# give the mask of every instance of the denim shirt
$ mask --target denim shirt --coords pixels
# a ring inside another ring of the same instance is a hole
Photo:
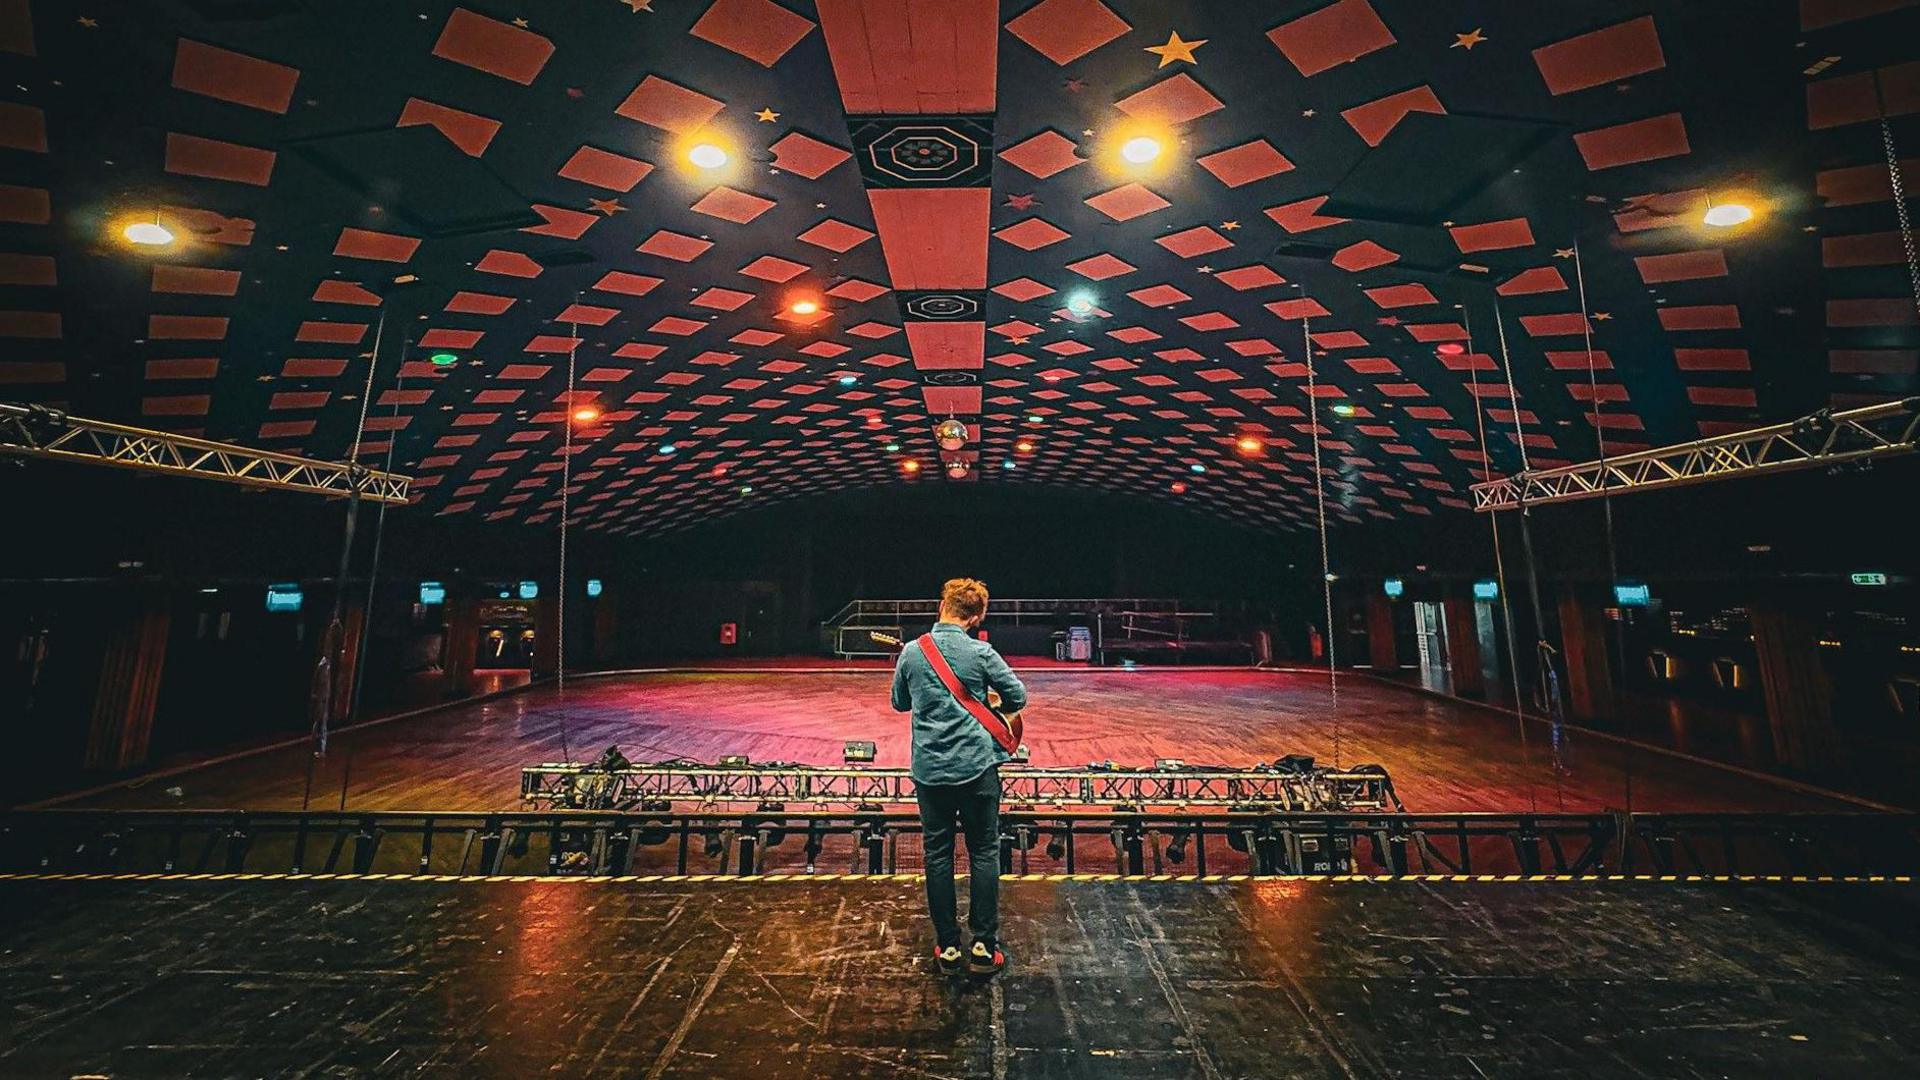
[[[905,643],[897,663],[891,694],[893,710],[912,713],[912,775],[917,783],[941,785],[965,784],[1010,758],[975,717],[964,708],[945,687],[921,651],[918,639]],[[942,622],[931,629],[937,646],[963,687],[983,703],[989,686],[1001,695],[1003,711],[1016,711],[1027,705],[1026,689],[991,644],[971,638],[961,626]]]

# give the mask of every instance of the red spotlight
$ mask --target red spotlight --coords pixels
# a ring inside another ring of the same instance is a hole
[[[1026,439],[1021,439],[1015,443],[1015,448],[1018,452],[1023,454],[1032,452],[1034,448],[1034,443]]]
[[[1171,492],[1176,495],[1184,494],[1188,489],[1187,483],[1180,481],[1174,481],[1170,486]]]
[[[1263,448],[1264,444],[1260,439],[1254,436],[1248,435],[1239,438],[1236,443],[1237,450],[1242,454],[1248,456],[1254,456],[1260,453]]]
[[[802,297],[794,300],[789,304],[789,309],[793,314],[805,316],[817,313],[820,309],[819,301],[810,297]]]
[[[1436,350],[1438,354],[1446,356],[1461,356],[1467,351],[1464,344],[1457,342],[1446,342],[1437,346]]]
[[[582,406],[572,412],[572,419],[581,424],[591,423],[599,419],[602,415],[600,410],[593,406]]]
[[[921,467],[920,463],[914,459],[908,459],[902,462],[902,468],[904,472],[910,475],[918,472]]]

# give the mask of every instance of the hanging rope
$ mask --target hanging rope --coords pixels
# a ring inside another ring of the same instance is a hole
[[[1879,71],[1874,72],[1874,83],[1883,148],[1888,162],[1890,187],[1902,237],[1911,286],[1914,292],[1916,313],[1920,313],[1920,255],[1916,255],[1916,243],[1905,194],[1902,170],[1886,107]]]
[[[1329,707],[1332,715],[1334,768],[1343,768],[1343,723],[1338,700],[1338,674],[1335,643],[1337,635],[1331,598],[1332,579],[1326,513],[1316,374],[1309,318],[1303,314],[1303,344],[1308,383],[1309,413],[1314,472],[1314,481],[1321,562],[1330,702]]]
[[[317,758],[326,755],[336,691],[338,660],[344,645],[344,602],[360,500],[359,483],[350,483],[341,554],[334,585],[332,610],[310,685],[309,700],[311,751],[308,757],[301,811],[309,810]],[[351,479],[356,479],[360,468],[358,461],[368,413],[368,399],[371,395],[390,301],[383,295],[376,322],[376,330],[354,436],[347,462]]]
[[[570,710],[566,695],[566,602],[568,588],[568,544],[570,509],[571,466],[579,333],[577,317],[570,322],[566,399],[562,412],[563,434],[562,483],[560,497],[560,511],[558,589],[556,600],[556,683],[560,712],[563,761],[571,762],[569,730]],[[576,292],[576,306],[581,300],[581,295]]]
[[[1616,543],[1614,514],[1607,463],[1609,455],[1597,378],[1597,364],[1593,347],[1591,318],[1585,289],[1582,249],[1576,236],[1573,246],[1577,293],[1581,309],[1590,398],[1591,414],[1601,466],[1600,483],[1609,586],[1617,586],[1621,579]],[[1628,712],[1615,700],[1614,709],[1626,737],[1623,766],[1624,812],[1632,815],[1634,788],[1635,746]],[[1624,665],[1627,655],[1623,618],[1614,622],[1615,651]],[[1627,834],[1621,832],[1622,857]]]
[[[1538,811],[1537,779],[1532,762],[1529,737],[1523,708],[1517,646],[1499,528],[1499,512],[1489,511],[1489,517],[1496,568],[1497,591],[1508,652],[1511,694],[1516,726],[1522,753],[1523,772],[1527,778],[1529,810]],[[1480,386],[1470,311],[1462,307],[1463,323],[1467,334],[1468,362],[1476,423],[1482,459],[1482,476],[1490,480],[1492,476],[1485,412]]]
[[[1559,809],[1564,810],[1563,765],[1561,753],[1563,710],[1559,688],[1558,671],[1554,661],[1555,651],[1546,634],[1538,567],[1531,536],[1530,508],[1525,501],[1523,492],[1519,507],[1519,517],[1524,559],[1527,566],[1530,604],[1534,620],[1536,669],[1543,704],[1549,723],[1551,762]],[[1521,459],[1523,475],[1531,470],[1514,376],[1504,328],[1504,317],[1497,297],[1495,303],[1496,331],[1506,383],[1510,408]]]

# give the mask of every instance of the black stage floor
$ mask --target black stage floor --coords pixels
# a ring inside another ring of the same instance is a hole
[[[1919,888],[1885,884],[1168,882],[1006,882],[1011,970],[988,985],[929,975],[917,884],[912,881],[671,883],[210,880],[0,883],[0,1076],[217,1077],[459,1076],[464,1077],[1073,1077],[1636,1076],[1920,1076]]]

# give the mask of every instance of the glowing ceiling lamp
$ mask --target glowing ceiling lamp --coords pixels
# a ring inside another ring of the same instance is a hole
[[[1015,448],[1018,452],[1023,454],[1032,452],[1034,448],[1034,443],[1026,439],[1021,439],[1015,443]]]
[[[1336,415],[1344,417],[1349,417],[1354,415],[1356,411],[1355,406],[1345,403],[1331,405],[1331,411]]]
[[[1236,447],[1240,453],[1251,456],[1259,453],[1264,445],[1261,439],[1254,436],[1249,435],[1240,437],[1236,443]]]
[[[720,168],[728,162],[728,155],[723,149],[710,143],[701,143],[692,147],[688,154],[688,159],[697,167],[710,170]]]
[[[1436,353],[1445,356],[1462,356],[1466,351],[1465,345],[1458,342],[1446,342],[1436,346]]]
[[[433,353],[429,358],[431,364],[436,367],[451,367],[458,364],[459,359],[456,354],[445,352]]]
[[[1748,222],[1754,217],[1754,212],[1749,206],[1736,202],[1728,202],[1709,206],[1703,217],[1704,224],[1718,228],[1728,228]]]
[[[164,246],[172,244],[175,239],[175,235],[156,220],[151,222],[144,221],[131,223],[123,229],[122,235],[130,243],[142,246]]]
[[[792,303],[789,310],[794,314],[803,316],[817,313],[820,309],[819,303],[811,299],[801,299]]]
[[[902,470],[906,473],[911,475],[920,471],[921,465],[916,459],[908,459],[902,462]]]
[[[1091,313],[1094,309],[1094,302],[1090,295],[1083,293],[1076,293],[1068,299],[1066,306],[1069,312],[1076,315],[1085,315]]]
[[[1184,494],[1188,489],[1187,483],[1180,481],[1173,481],[1170,486],[1170,491],[1176,495]]]
[[[1207,471],[1207,467],[1201,463],[1192,463],[1189,467],[1190,471],[1196,474],[1202,474]]]
[[[852,374],[846,374],[839,377],[837,381],[842,386],[852,386],[856,384],[858,380],[857,376]]]
[[[599,419],[602,414],[600,410],[593,406],[581,406],[572,413],[573,420],[580,423],[590,423]]]
[[[890,442],[885,445],[884,449],[889,452],[896,452],[902,448],[898,442]]]
[[[1156,159],[1161,154],[1161,144],[1151,137],[1140,136],[1127,140],[1120,149],[1120,154],[1123,159],[1132,164],[1146,164]]]

